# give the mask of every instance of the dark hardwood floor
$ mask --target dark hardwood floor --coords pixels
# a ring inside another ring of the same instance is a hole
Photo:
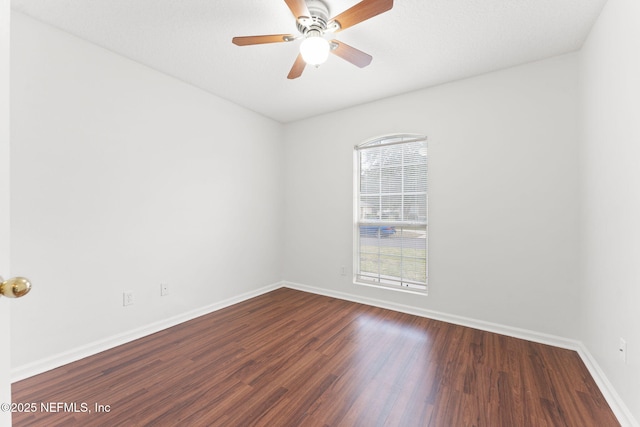
[[[487,426],[491,427],[550,426],[602,427],[619,425],[583,363],[575,352],[401,313],[283,288],[17,383],[13,384],[13,404],[35,403],[36,412],[13,413],[14,426],[367,426]]]

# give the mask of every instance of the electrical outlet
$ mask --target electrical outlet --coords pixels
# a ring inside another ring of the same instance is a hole
[[[161,296],[165,296],[169,294],[169,285],[167,284],[161,284],[160,287],[160,294]]]
[[[125,291],[123,294],[123,306],[125,306],[132,305],[134,302],[134,295],[133,291]]]
[[[347,275],[346,271],[346,267],[345,266],[341,266],[340,272],[341,276],[345,276]]]
[[[619,338],[619,356],[621,360],[625,363],[626,363],[627,345],[626,340],[622,339],[624,338]]]

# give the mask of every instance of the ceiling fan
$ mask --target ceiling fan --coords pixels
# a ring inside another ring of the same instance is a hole
[[[361,68],[370,64],[373,57],[336,39],[328,40],[324,36],[329,33],[336,33],[387,11],[393,7],[393,0],[364,0],[329,20],[329,8],[323,0],[284,0],[297,21],[297,28],[301,35],[282,34],[234,37],[231,42],[239,46],[284,42],[291,42],[299,39],[303,39],[300,47],[300,51],[287,77],[289,79],[294,79],[301,76],[306,64],[318,66],[326,61],[330,52]]]

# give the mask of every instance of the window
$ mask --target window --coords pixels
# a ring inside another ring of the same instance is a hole
[[[354,278],[356,283],[379,286],[422,293],[427,292],[427,250],[428,246],[427,231],[427,143],[425,137],[413,135],[394,135],[369,141],[355,147],[355,203],[354,240],[355,244],[354,265]]]

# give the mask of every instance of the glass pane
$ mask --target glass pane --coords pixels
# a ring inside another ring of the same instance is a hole
[[[404,227],[399,230],[398,237],[401,241],[403,264],[403,278],[407,280],[426,283],[427,237],[427,232],[425,227]]]
[[[381,219],[384,221],[400,221],[402,216],[402,195],[382,195],[381,198]]]
[[[362,194],[380,194],[380,169],[369,169],[361,172],[361,188],[360,190]]]
[[[421,194],[419,195],[407,195],[403,196],[403,220],[408,221],[419,222],[427,222],[427,205],[426,194]]]
[[[402,146],[404,149],[405,163],[415,162],[422,161],[426,156],[426,141],[418,141],[416,142],[408,143]]]
[[[427,177],[427,173],[426,164],[417,164],[405,166],[404,171],[404,192],[424,192],[426,188]]]
[[[379,220],[380,218],[381,208],[380,203],[381,201],[379,196],[360,196],[360,218],[366,220]]]
[[[380,154],[381,154],[379,149],[368,149],[366,150],[360,151],[360,160],[361,170],[365,171],[371,168],[380,168]]]
[[[368,274],[376,276],[378,275],[379,267],[378,258],[378,254],[374,252],[367,252],[367,250],[372,248],[364,248],[360,253],[360,272],[363,274]]]
[[[403,265],[403,269],[402,273],[405,280],[413,281],[422,283],[426,283],[426,259],[422,258],[421,259],[415,258],[417,259],[404,259]]]
[[[393,145],[391,146],[381,147],[380,151],[381,161],[382,166],[389,166],[398,165],[402,164],[402,145]]]
[[[390,167],[381,169],[382,183],[382,193],[402,193],[402,169],[401,165],[396,167]]]
[[[396,279],[400,279],[402,276],[402,260],[400,256],[388,255],[380,255],[379,259],[380,263],[380,275],[384,277]]]

